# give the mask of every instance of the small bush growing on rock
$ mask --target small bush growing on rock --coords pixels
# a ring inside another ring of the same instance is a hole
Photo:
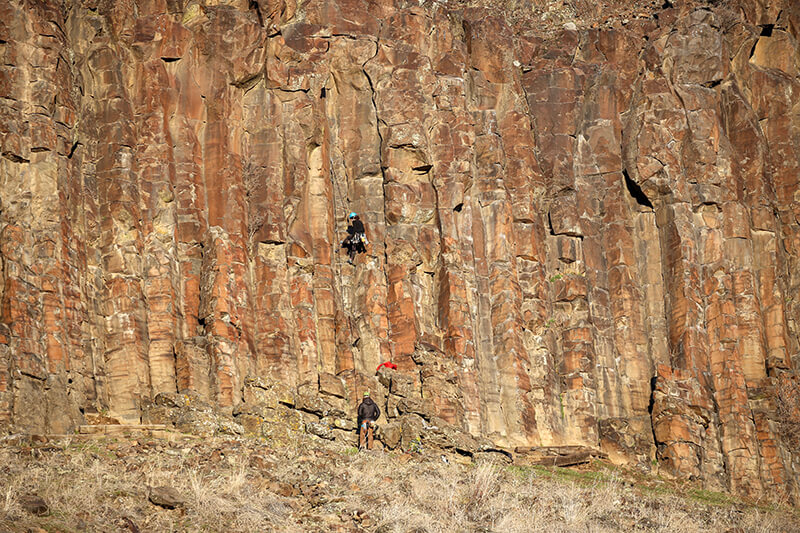
[[[783,376],[779,376],[776,391],[776,400],[777,418],[779,422],[779,430],[781,438],[784,444],[792,450],[796,450],[800,449],[800,385],[795,377]]]

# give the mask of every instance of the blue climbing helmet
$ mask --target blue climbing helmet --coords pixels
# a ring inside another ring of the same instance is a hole
[[[352,212],[348,215],[348,219],[352,219],[356,217],[358,215],[354,212]]]

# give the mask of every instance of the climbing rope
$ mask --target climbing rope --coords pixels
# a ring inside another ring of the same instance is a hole
[[[339,187],[338,180],[336,180],[335,173],[332,159],[329,163],[330,165],[330,170],[331,180],[334,186],[334,197],[333,201],[334,205],[334,216],[336,219],[337,205],[337,192],[339,197],[341,197],[341,191]],[[345,217],[349,209],[349,204],[348,206],[348,210],[345,211]],[[338,224],[338,217],[337,219],[337,226]]]
[[[332,158],[329,154],[329,164],[331,180],[334,188],[333,193],[333,209],[335,238],[333,242],[337,273],[337,279],[341,281],[341,272],[340,245],[338,229],[339,219],[336,214],[338,212],[337,197],[343,198],[335,173]],[[346,317],[351,339],[355,336],[356,330],[353,323],[351,311],[348,309],[349,305],[345,305],[344,298],[344,288],[340,285],[340,292],[343,298],[344,313]],[[349,204],[344,212],[345,217],[349,211]],[[351,345],[355,346],[355,341],[351,341]]]
[[[334,187],[333,196],[333,205],[334,229],[336,234],[335,247],[336,247],[337,263],[339,263],[338,257],[339,237],[338,229],[339,219],[336,213],[338,212],[337,201],[337,196],[342,197],[338,181],[336,178],[332,158],[333,157],[329,156],[329,161],[331,181]],[[348,205],[344,215],[349,212],[349,205]]]

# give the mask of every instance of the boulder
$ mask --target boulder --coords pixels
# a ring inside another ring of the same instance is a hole
[[[331,428],[328,424],[320,422],[309,422],[305,424],[305,429],[307,433],[314,435],[327,440],[334,440],[334,434]]]
[[[392,422],[380,426],[380,430],[377,437],[390,449],[395,449],[400,445],[403,433],[402,424],[398,422]]]
[[[346,392],[344,384],[340,378],[332,374],[326,373],[321,373],[319,377],[319,392],[321,393],[340,398],[346,398]]]
[[[50,511],[48,504],[43,498],[35,494],[26,494],[18,497],[18,501],[21,507],[27,512],[36,516],[45,516],[49,515]]]
[[[155,487],[151,487],[148,494],[149,501],[155,505],[169,509],[174,509],[185,505],[186,501],[180,493],[175,488],[168,486],[159,486]]]

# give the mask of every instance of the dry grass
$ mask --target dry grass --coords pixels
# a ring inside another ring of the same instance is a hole
[[[785,375],[779,377],[777,381],[776,394],[777,419],[779,422],[778,428],[780,433],[782,442],[784,442],[792,449],[796,450],[800,448],[800,386],[797,379]]]
[[[746,531],[793,531],[800,526],[793,511],[763,509],[734,502],[716,506],[683,497],[673,488],[654,482],[661,494],[646,491],[607,467],[577,472],[563,469],[523,468],[492,464],[458,465],[452,456],[447,464],[437,455],[413,457],[379,452],[356,454],[352,449],[300,435],[289,448],[274,449],[258,441],[183,438],[175,442],[149,440],[129,441],[67,441],[37,445],[22,444],[0,447],[0,531],[26,531],[35,526],[51,531],[312,531],[440,532],[639,531],[685,532],[739,529]],[[148,501],[148,486],[174,486],[185,500],[185,506],[170,511]],[[35,517],[24,510],[19,497],[32,493],[43,497],[51,507],[49,516]]]
[[[573,23],[578,28],[585,28],[617,26],[637,19],[648,19],[664,9],[665,0],[606,0],[602,2],[591,0],[439,0],[452,9],[477,8],[491,15],[502,17],[511,25],[524,31],[547,32],[560,29],[567,23]],[[714,4],[715,0],[695,0],[693,4],[700,5]]]
[[[459,468],[433,461],[398,471],[391,456],[382,456],[375,460],[358,460],[348,468],[358,467],[357,480],[367,480],[365,489],[376,495],[386,495],[389,491],[380,484],[382,473],[388,471],[399,472],[391,478],[403,477],[402,490],[396,492],[374,511],[379,530],[386,533],[415,531],[433,533],[459,531],[515,532],[631,531],[693,532],[730,529],[740,527],[747,531],[793,531],[798,525],[779,513],[770,513],[753,508],[731,505],[721,507],[701,504],[675,495],[648,496],[613,474],[598,479],[591,476],[566,481],[559,476],[544,475],[538,470],[509,468],[490,464]]]

